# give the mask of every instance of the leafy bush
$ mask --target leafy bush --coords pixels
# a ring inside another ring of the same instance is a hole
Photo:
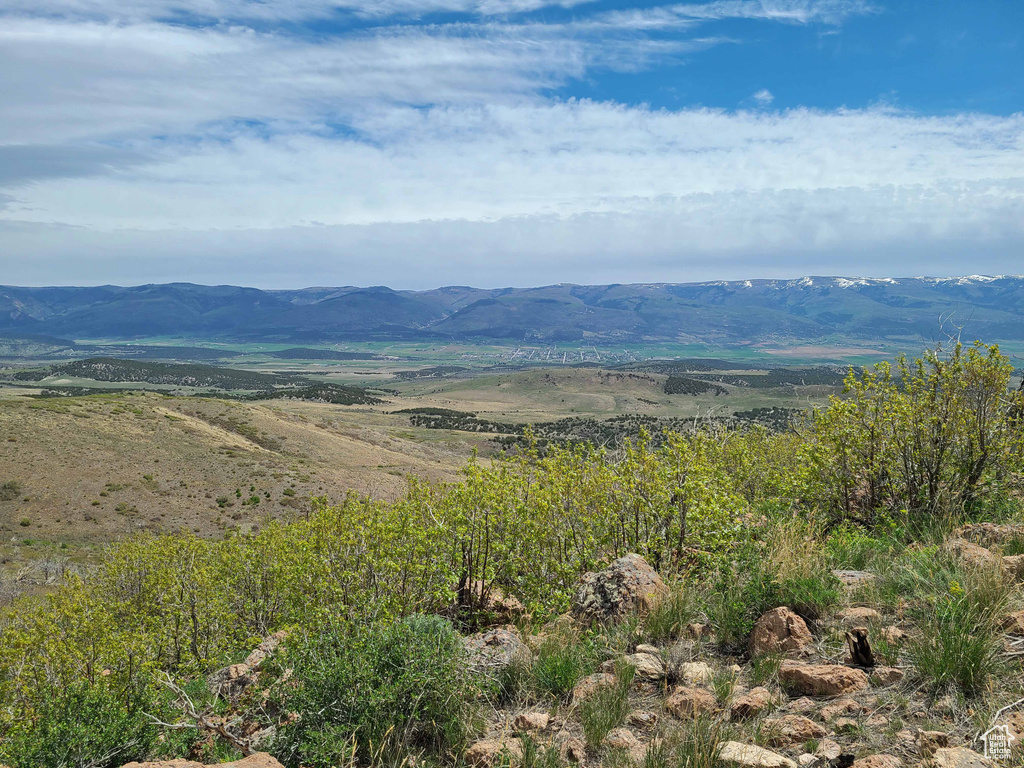
[[[449,623],[437,616],[416,615],[384,626],[340,626],[308,636],[296,648],[288,650],[281,662],[294,670],[291,679],[278,685],[275,693],[280,711],[297,713],[300,717],[282,728],[273,750],[285,765],[327,768],[356,759],[362,764],[398,764],[410,754],[424,753],[443,759],[460,755],[474,729],[476,719],[472,703],[477,692],[475,683],[467,674],[462,641]]]
[[[31,712],[22,712],[15,720],[14,725],[0,731],[0,761],[17,768],[112,768],[134,760],[144,760],[155,743],[157,731],[143,711],[155,711],[155,702],[144,686],[138,685],[121,692],[102,677],[97,683],[81,682],[68,688],[48,688],[40,693],[38,708]]]

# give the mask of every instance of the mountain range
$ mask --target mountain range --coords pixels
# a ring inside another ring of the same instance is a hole
[[[859,339],[937,339],[943,337],[942,325],[962,327],[966,335],[992,341],[1024,340],[1024,276],[975,276],[947,278],[872,278],[808,277],[792,280],[760,280],[643,284],[583,285],[563,284],[533,288],[482,289],[456,286],[421,291],[395,290],[385,287],[319,287],[294,290],[276,290],[178,283],[120,287],[0,287],[0,335],[11,337],[53,336],[81,340],[167,336],[248,341],[312,342],[434,339],[465,340],[510,339],[536,342],[589,341],[636,343],[658,341],[730,344],[763,341]]]

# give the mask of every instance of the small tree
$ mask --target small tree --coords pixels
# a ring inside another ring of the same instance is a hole
[[[938,348],[911,362],[901,355],[894,366],[884,362],[857,374],[850,370],[843,397],[834,397],[826,409],[815,412],[810,428],[808,448],[814,495],[843,517],[869,523],[878,510],[930,514],[969,511],[977,504],[982,490],[1001,492],[1013,479],[1014,459],[1020,456],[1022,429],[1018,414],[1024,392],[1010,390],[1013,367],[997,347],[976,343],[968,348],[958,343],[948,351]]]

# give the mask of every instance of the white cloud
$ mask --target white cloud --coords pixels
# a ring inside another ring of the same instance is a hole
[[[774,100],[774,95],[767,89],[761,89],[753,94],[752,98],[761,106],[769,106]]]

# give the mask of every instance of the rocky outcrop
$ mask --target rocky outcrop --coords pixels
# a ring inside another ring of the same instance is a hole
[[[882,620],[881,614],[877,610],[867,607],[852,607],[836,613],[836,618],[841,622],[848,627],[862,627]]]
[[[808,655],[813,642],[813,638],[804,620],[798,615],[787,607],[778,607],[762,615],[756,623],[748,644],[748,650],[751,656],[761,655],[767,653],[780,652],[792,655]]]
[[[517,661],[526,662],[531,658],[530,652],[517,631],[510,628],[498,628],[466,637],[463,642],[467,652],[469,667],[479,673],[494,672],[505,668]]]
[[[235,697],[245,689],[255,678],[254,673],[259,666],[280,644],[287,636],[287,631],[281,630],[265,638],[249,655],[244,662],[222,668],[209,675],[207,679],[207,684],[212,693],[231,697]]]
[[[572,610],[574,616],[584,621],[610,622],[619,620],[633,613],[648,611],[668,594],[668,587],[654,569],[638,554],[628,554],[616,560],[602,571],[588,573],[584,575],[573,599]]]
[[[861,670],[838,665],[811,665],[784,661],[779,670],[779,680],[784,688],[799,695],[830,697],[847,694],[867,689],[870,685],[867,675]]]
[[[650,653],[634,653],[624,657],[625,662],[632,666],[635,671],[635,679],[650,682],[656,682],[664,679],[666,672],[665,667],[660,657]]]

